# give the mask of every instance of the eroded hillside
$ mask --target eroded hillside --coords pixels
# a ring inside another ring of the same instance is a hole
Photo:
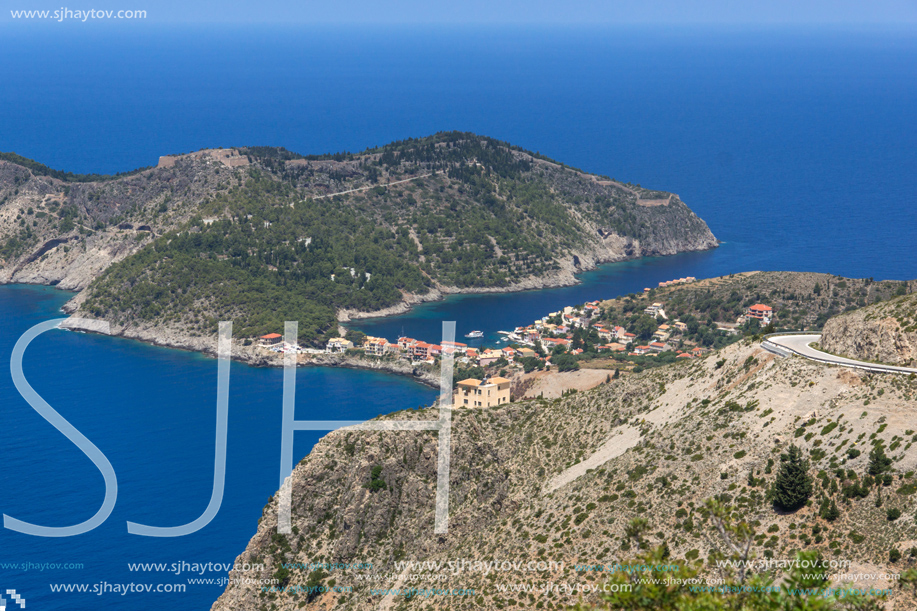
[[[832,353],[857,359],[902,366],[917,366],[917,293],[899,296],[890,300],[832,318],[825,325],[820,342],[822,348]]]
[[[232,573],[233,578],[276,579],[285,591],[262,590],[262,585],[230,585],[213,609],[558,609],[575,602],[578,596],[537,589],[545,583],[599,585],[608,577],[600,572],[577,570],[577,565],[607,565],[628,560],[636,553],[624,529],[635,516],[649,520],[649,544],[667,543],[673,556],[701,566],[712,577],[718,576],[712,562],[728,552],[703,503],[714,497],[753,528],[752,558],[791,559],[797,549],[817,549],[828,559],[850,561],[846,573],[882,573],[903,570],[917,541],[915,522],[917,380],[903,376],[874,375],[771,354],[745,340],[703,358],[623,377],[595,389],[550,401],[532,399],[489,410],[456,410],[453,417],[450,522],[447,535],[432,533],[438,440],[433,432],[374,432],[336,431],[326,436],[293,472],[293,536],[277,535],[276,500],[270,501],[240,562],[266,562],[264,573]],[[807,505],[793,513],[776,512],[768,496],[781,460],[791,443],[798,445],[809,460],[815,490]],[[462,561],[556,562],[547,570],[454,570],[455,562]],[[405,587],[474,590],[474,595],[383,596],[378,589]],[[870,453],[877,445],[890,457],[889,466],[875,477],[869,474]],[[372,569],[309,569],[309,563],[371,563]],[[403,411],[386,419],[434,419],[435,410]],[[912,609],[914,601],[897,588],[889,608]],[[403,561],[442,562],[442,567],[398,565]],[[512,592],[513,585],[528,584],[534,591]],[[316,587],[353,589],[324,593]],[[893,548],[904,558],[889,561]],[[831,502],[838,508],[838,517],[830,515]],[[874,579],[875,588],[889,585]]]

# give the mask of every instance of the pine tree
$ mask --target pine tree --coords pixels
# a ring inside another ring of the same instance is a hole
[[[840,516],[840,512],[835,502],[832,500],[828,509],[825,515],[823,516],[827,521],[832,522],[836,520]]]
[[[877,442],[872,451],[870,452],[869,459],[868,473],[873,476],[878,476],[891,469],[892,459],[885,454],[883,444]]]
[[[777,508],[786,511],[794,511],[802,507],[811,496],[813,489],[812,479],[808,474],[809,463],[803,459],[800,449],[792,444],[786,454],[781,454],[781,462],[774,488],[774,503]]]

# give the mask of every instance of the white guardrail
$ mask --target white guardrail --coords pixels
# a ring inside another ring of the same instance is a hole
[[[917,370],[908,368],[868,363],[851,359],[835,360],[839,358],[825,353],[826,357],[821,357],[803,353],[791,347],[773,342],[768,338],[797,335],[809,335],[821,337],[820,333],[808,331],[810,332],[785,332],[768,334],[764,336],[761,347],[780,356],[787,357],[794,354],[807,359],[827,364],[851,368],[861,369],[874,372],[903,374],[907,375],[914,374]]]

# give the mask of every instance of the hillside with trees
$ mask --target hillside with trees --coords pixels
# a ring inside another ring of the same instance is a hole
[[[190,335],[214,334],[216,320],[233,318],[246,336],[278,330],[284,320],[299,320],[302,340],[316,342],[335,332],[338,312],[372,312],[449,292],[511,290],[573,283],[575,274],[602,262],[712,248],[718,244],[709,229],[678,197],[582,172],[507,143],[469,133],[449,132],[352,153],[305,156],[278,148],[217,149],[162,158],[158,167],[118,177],[79,176],[55,171],[8,154],[0,163],[0,281],[38,282],[85,290],[75,303],[80,315],[107,319],[121,328],[137,325],[183,329]]]

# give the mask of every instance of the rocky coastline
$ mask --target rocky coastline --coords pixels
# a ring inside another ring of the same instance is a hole
[[[340,310],[336,316],[339,322],[406,314],[415,305],[442,300],[451,295],[509,293],[572,286],[581,283],[578,274],[597,269],[600,265],[638,259],[651,255],[631,253],[627,254],[606,249],[588,254],[578,254],[563,260],[560,269],[540,276],[527,278],[519,282],[503,287],[475,287],[467,288],[438,285],[425,294],[406,293],[398,304],[383,309],[372,311]],[[700,238],[698,243],[685,248],[658,253],[660,255],[672,255],[680,252],[709,250],[717,247],[720,242],[710,234],[709,238],[705,237]]]
[[[611,248],[597,252],[574,255],[560,261],[560,269],[504,287],[465,288],[438,285],[425,294],[404,293],[401,303],[375,311],[339,310],[337,316],[339,322],[403,314],[409,311],[414,305],[446,299],[450,295],[517,292],[571,286],[579,283],[578,274],[596,269],[599,265],[641,258],[638,243],[635,250],[631,245],[626,249]],[[181,327],[137,326],[112,326],[111,335],[139,341],[152,345],[200,353],[213,358],[217,357],[217,342],[215,333],[212,337],[196,335]],[[440,380],[433,374],[403,361],[339,354],[301,354],[297,360],[299,366],[323,366],[382,371],[408,377],[429,387],[438,388]],[[16,278],[13,282],[57,287],[63,290],[80,290],[61,308],[74,319],[82,317],[81,307],[86,295],[85,284],[72,286],[50,280],[61,276],[68,271],[63,269],[57,272]],[[232,359],[256,367],[282,367],[284,363],[283,355],[266,351],[253,343],[245,345],[243,337],[233,341]],[[719,242],[711,236],[702,236],[697,244],[682,245],[686,251],[715,248]],[[13,274],[0,278],[0,284],[11,283]],[[682,251],[675,247],[668,255]]]
[[[439,388],[439,379],[434,371],[402,360],[390,358],[379,358],[341,353],[307,353],[297,355],[297,366],[302,367],[314,366],[350,368],[384,372],[411,378],[414,381],[432,388]],[[217,337],[191,337],[179,330],[156,327],[115,327],[111,328],[109,335],[139,341],[150,345],[199,353],[208,357],[217,358]],[[284,367],[284,354],[272,352],[254,343],[245,346],[245,339],[233,338],[231,359],[256,367]],[[79,332],[97,333],[98,329],[69,322],[65,324],[68,329]],[[74,321],[77,317],[71,317],[68,321]]]

